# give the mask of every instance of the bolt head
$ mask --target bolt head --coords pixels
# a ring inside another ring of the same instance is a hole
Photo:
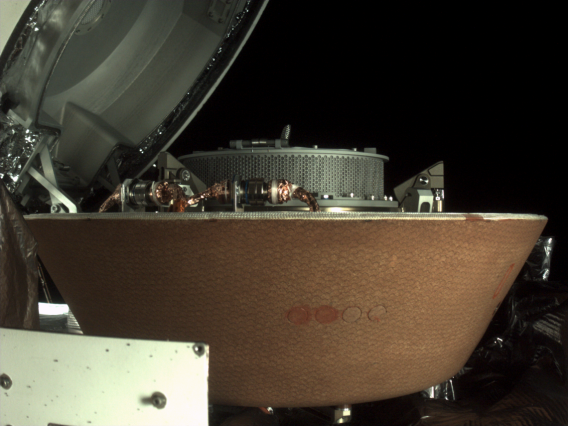
[[[189,171],[190,170],[183,170],[181,174],[181,179],[185,181],[188,181],[190,179],[191,175]]]
[[[160,392],[156,392],[151,396],[152,405],[159,409],[161,409],[165,407],[167,402],[167,399],[165,395]]]
[[[12,385],[12,382],[9,376],[5,374],[2,374],[0,377],[0,386],[5,389],[10,389]]]
[[[200,344],[195,344],[193,347],[193,349],[194,353],[200,357],[205,354],[205,349],[204,345]]]
[[[422,185],[427,185],[429,182],[429,180],[427,176],[420,176],[419,181]]]
[[[51,208],[51,212],[54,213],[58,213],[60,211],[60,207],[57,205],[52,205]]]

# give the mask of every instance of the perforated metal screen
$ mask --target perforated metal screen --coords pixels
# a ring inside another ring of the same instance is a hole
[[[374,195],[382,198],[384,194],[384,161],[389,158],[375,154],[357,153],[350,154],[343,150],[283,149],[276,153],[275,150],[254,152],[250,150],[238,150],[221,152],[199,153],[182,157],[179,160],[208,186],[237,175],[244,179],[257,178],[261,177],[266,180],[275,179],[287,179],[311,192],[315,192],[321,195],[328,194],[336,197],[349,196],[352,192],[356,198]]]

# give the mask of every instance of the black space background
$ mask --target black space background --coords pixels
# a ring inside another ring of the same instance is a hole
[[[390,157],[385,169],[385,190],[391,196],[393,187],[438,161],[445,161],[446,210],[453,212],[533,213],[546,215],[549,219],[543,235],[558,237],[552,261],[551,280],[567,279],[568,234],[565,229],[566,194],[563,189],[565,133],[557,130],[561,111],[565,112],[565,98],[556,76],[563,53],[553,22],[554,10],[520,9],[517,5],[499,11],[492,6],[441,6],[406,4],[384,6],[381,2],[361,2],[345,3],[271,0],[247,44],[224,79],[198,115],[169,150],[175,156],[227,146],[230,139],[277,138],[286,123],[292,126],[291,141],[293,146],[310,146],[316,144],[321,148],[353,148],[376,147],[379,153]]]

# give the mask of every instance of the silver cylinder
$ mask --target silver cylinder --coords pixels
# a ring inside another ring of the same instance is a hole
[[[369,152],[335,149],[289,148],[276,149],[272,148],[262,148],[242,149],[227,149],[216,151],[196,153],[178,158],[181,162],[208,186],[226,179],[230,176],[239,175],[244,181],[262,175],[266,180],[285,179],[313,193],[331,195],[335,197],[342,197],[353,192],[355,198],[365,199],[370,193],[382,199],[384,192],[384,163],[388,161],[388,157]]]
[[[151,189],[152,181],[138,181],[133,184],[130,189],[129,194],[129,198],[128,203],[133,205],[140,206],[149,206],[154,204],[151,200]]]

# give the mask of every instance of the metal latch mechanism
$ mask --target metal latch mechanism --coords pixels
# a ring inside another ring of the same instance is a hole
[[[403,212],[423,212],[427,213],[438,212],[442,212],[445,210],[444,201],[444,167],[443,160],[426,169],[394,188],[394,192],[396,197],[399,202],[399,210]]]

